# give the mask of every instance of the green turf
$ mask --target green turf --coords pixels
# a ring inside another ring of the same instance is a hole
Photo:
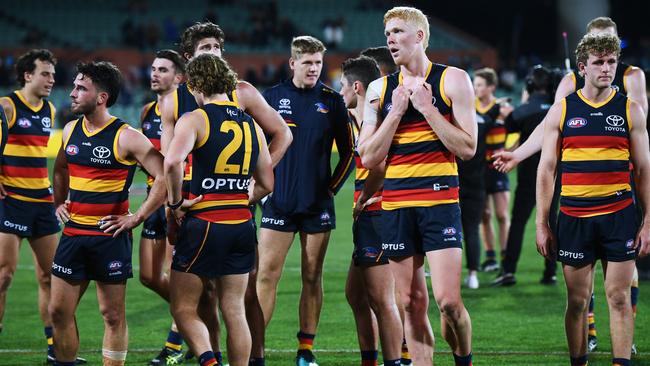
[[[534,227],[531,219],[526,232],[525,244],[517,276],[518,284],[510,288],[492,288],[488,286],[494,274],[480,274],[481,288],[477,290],[463,289],[463,296],[471,317],[474,332],[473,341],[476,365],[556,365],[567,364],[567,349],[563,328],[563,312],[565,301],[565,291],[561,277],[558,286],[546,287],[538,285],[544,263],[534,249]],[[320,365],[352,366],[360,365],[353,317],[344,297],[344,285],[351,252],[351,205],[353,185],[350,179],[336,198],[338,229],[333,232],[324,270],[325,299],[319,330],[315,342],[315,349]],[[19,266],[9,293],[3,331],[0,335],[0,365],[38,365],[44,361],[45,342],[36,304],[36,284],[29,245],[22,245]],[[170,320],[167,304],[138,282],[136,270],[136,279],[129,281],[127,297],[127,314],[130,335],[128,365],[145,365],[162,345],[166,336]],[[298,329],[297,308],[300,287],[298,246],[294,246],[291,251],[279,289],[276,312],[267,333],[268,366],[292,365],[296,344],[295,335]],[[80,355],[95,365],[102,364],[100,354],[103,326],[98,310],[94,287],[90,287],[80,304],[77,315],[81,338]],[[634,365],[650,365],[650,289],[642,282],[639,301],[635,340],[641,354],[635,357]],[[596,309],[599,338],[599,352],[591,357],[590,365],[610,365],[610,346],[608,326],[608,315],[602,285],[602,272],[599,265],[596,286],[597,303]],[[430,310],[430,317],[436,337],[435,365],[453,365],[452,359],[447,345],[441,337],[437,310],[432,300]],[[132,203],[135,208],[142,199],[142,195],[133,196]],[[137,264],[137,243],[134,248],[134,264]],[[139,228],[134,237],[139,238]],[[140,176],[136,182],[143,183]]]

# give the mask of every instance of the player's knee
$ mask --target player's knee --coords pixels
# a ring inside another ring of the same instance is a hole
[[[607,299],[608,305],[611,311],[622,312],[626,311],[631,309],[630,295],[627,291],[619,290],[617,291],[610,291],[607,295]]]
[[[401,296],[405,296],[403,299],[404,309],[406,312],[414,314],[426,313],[428,308],[429,303],[428,298],[426,291],[414,290],[409,293]]]
[[[586,295],[581,293],[577,294],[569,294],[567,298],[567,312],[575,314],[580,314],[584,313],[587,309],[589,304],[590,299],[590,295]]]
[[[507,210],[500,210],[502,211],[497,211],[496,215],[497,221],[501,223],[508,222],[509,220],[509,216]]]
[[[48,307],[48,312],[50,316],[52,323],[55,325],[62,326],[70,316],[70,314],[67,314],[64,307],[58,304],[51,302]]]
[[[450,320],[455,321],[459,319],[463,311],[463,306],[462,301],[458,298],[444,298],[440,300],[438,304],[441,315]]]
[[[360,291],[360,289],[355,289],[347,285],[345,293],[347,301],[353,310],[368,306],[368,300],[366,295],[364,291]]]
[[[105,308],[101,310],[101,314],[103,318],[105,326],[113,329],[122,327],[126,322],[124,314],[120,311],[116,309]]]
[[[276,285],[280,278],[281,274],[281,268],[268,268],[263,271],[262,270],[258,271],[257,277],[257,281],[264,286]]]
[[[13,279],[13,278],[16,268],[15,266],[10,265],[6,264],[8,265],[0,265],[0,291],[3,292],[7,290],[11,283]]]
[[[316,288],[321,286],[322,282],[322,270],[316,269],[309,269],[307,270],[303,270],[302,275],[302,279],[303,287],[307,287]]]

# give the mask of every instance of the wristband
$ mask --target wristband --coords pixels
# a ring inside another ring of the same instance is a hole
[[[175,210],[179,208],[181,206],[185,199],[183,198],[181,198],[178,202],[171,204],[168,201],[167,203],[167,207],[171,209],[171,210]]]

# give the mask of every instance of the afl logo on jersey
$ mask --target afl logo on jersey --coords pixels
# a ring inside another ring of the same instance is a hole
[[[25,118],[20,118],[17,122],[18,126],[22,128],[28,128],[32,126],[31,122],[27,119]]]
[[[147,123],[144,123],[142,127],[144,131],[145,130],[146,131],[150,129],[151,128],[151,124],[149,122],[145,122]]]
[[[453,227],[447,227],[442,230],[443,235],[450,236],[455,235],[457,232],[455,228]]]
[[[79,148],[75,145],[68,145],[66,149],[66,153],[73,156],[78,154],[79,150]]]
[[[110,157],[111,153],[110,149],[104,146],[98,146],[94,148],[92,152],[95,157],[99,159],[105,159],[109,157]]]
[[[606,117],[606,123],[611,126],[614,127],[618,127],[623,125],[625,121],[622,116],[616,115],[608,115],[610,116]]]
[[[577,118],[573,118],[568,121],[567,122],[567,127],[574,128],[579,128],[583,127],[587,125],[587,120],[583,118],[579,117],[575,117]]]

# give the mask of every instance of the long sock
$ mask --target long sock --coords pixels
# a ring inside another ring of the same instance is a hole
[[[618,358],[614,358],[612,361],[612,365],[615,366],[629,366],[631,365],[631,361],[628,359]]]
[[[298,350],[298,354],[311,355],[313,350],[313,345],[315,334],[308,334],[301,331],[297,332],[298,343],[299,341]]]
[[[75,361],[69,362],[54,361],[54,366],[75,366],[76,362]]]
[[[472,366],[472,352],[468,355],[464,356],[459,356],[454,353],[453,354],[454,359],[455,363],[455,366]]]
[[[634,280],[632,283],[631,288],[631,301],[633,313],[634,318],[636,318],[637,312],[637,305],[639,293],[638,280]]]
[[[182,347],[183,339],[180,333],[172,330],[170,330],[167,339],[165,343],[165,347],[175,351],[180,351]]]
[[[361,365],[364,366],[377,366],[378,364],[377,359],[378,361],[378,351],[376,350],[368,350],[364,351],[361,351]]]
[[[221,364],[223,360],[222,352],[220,351],[218,351],[214,353],[215,357],[215,358],[219,364]]]
[[[207,351],[200,355],[198,359],[201,366],[214,366],[218,365],[217,359],[215,358],[215,354],[211,351]]]
[[[596,325],[595,327],[594,309],[595,295],[592,293],[588,309],[588,333],[589,337],[595,337],[597,336]]]
[[[53,328],[50,326],[46,326],[48,327],[44,327],[44,332],[47,342],[47,354],[50,356],[54,357],[53,336]]]
[[[265,366],[265,358],[251,358],[249,361],[249,366]]]
[[[401,364],[404,365],[409,365],[413,362],[412,361],[408,347],[404,338],[403,340],[401,352]]]
[[[384,360],[384,366],[401,366],[400,358],[396,360]]]
[[[588,365],[588,358],[586,354],[584,355],[576,358],[572,357],[570,358],[571,364],[571,366],[584,366]]]
[[[496,257],[496,251],[494,250],[486,250],[486,259],[493,259],[493,261]]]

